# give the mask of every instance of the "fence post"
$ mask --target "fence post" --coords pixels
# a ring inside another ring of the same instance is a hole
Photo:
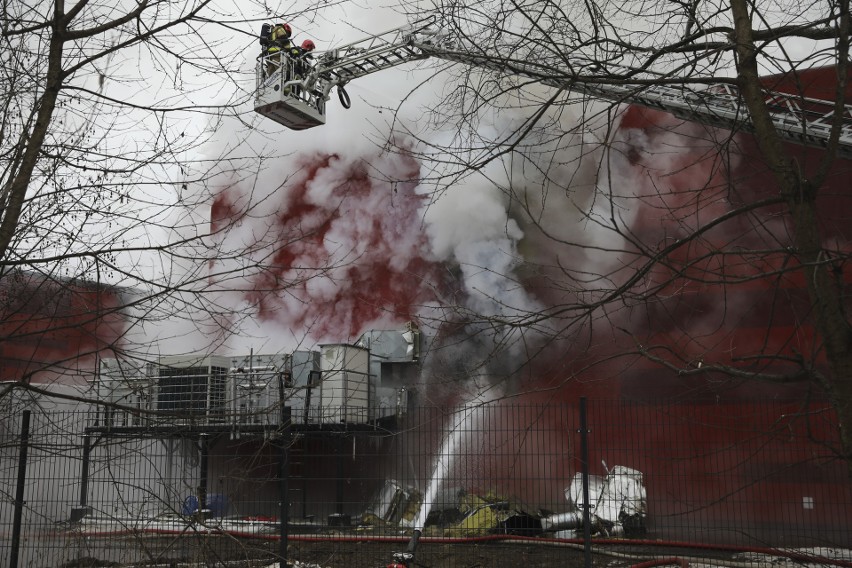
[[[335,441],[335,450],[337,466],[337,477],[335,499],[335,512],[338,516],[343,514],[343,503],[345,498],[344,469],[344,457],[346,454],[346,438],[342,436]]]
[[[279,461],[279,516],[280,520],[279,533],[279,554],[281,566],[287,566],[287,553],[289,536],[288,532],[289,514],[289,447],[291,443],[291,408],[282,404],[280,416],[279,435],[280,452]]]
[[[26,473],[30,419],[30,410],[24,410],[22,415],[21,436],[16,495],[14,512],[13,529],[10,559],[10,568],[17,568],[19,553],[21,533],[22,515],[24,503],[24,494],[26,478]]]
[[[197,490],[198,496],[198,519],[204,519],[208,508],[208,475],[209,443],[209,435],[206,433],[201,433],[199,437],[199,448],[200,458],[199,485]]]
[[[580,442],[582,485],[584,506],[583,507],[583,530],[584,552],[584,564],[585,568],[591,568],[592,564],[591,560],[591,532],[590,511],[591,507],[589,491],[589,470],[588,437],[586,397],[580,397]]]
[[[90,463],[91,455],[91,436],[88,434],[84,434],[83,439],[83,451],[81,469],[81,480],[79,500],[79,506],[84,509],[87,505],[87,501]]]
[[[83,448],[81,470],[79,501],[78,506],[72,506],[71,513],[70,522],[75,523],[80,521],[92,511],[88,505],[88,490],[90,471],[90,465],[92,445],[91,435],[87,433],[83,435]]]

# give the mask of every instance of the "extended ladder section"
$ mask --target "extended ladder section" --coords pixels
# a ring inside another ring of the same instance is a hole
[[[429,30],[434,23],[434,18],[429,18],[405,27],[372,36],[354,43],[325,52],[318,61],[315,70],[315,75],[327,82],[329,86],[342,86],[354,79],[405,63],[429,57],[421,45],[413,43],[415,37],[424,45],[429,45],[428,41],[432,35]]]
[[[729,84],[708,85],[700,91],[677,84],[653,84],[650,77],[642,77],[644,86],[627,85],[629,81],[637,82],[637,78],[622,79],[624,84],[617,85],[618,77],[594,76],[595,66],[593,62],[578,63],[574,68],[589,71],[588,75],[575,72],[557,73],[557,66],[511,59],[494,58],[484,54],[473,54],[465,50],[446,50],[435,44],[420,44],[421,49],[430,56],[474,66],[488,68],[505,74],[523,76],[552,87],[585,94],[589,96],[621,103],[636,104],[664,111],[683,119],[735,131],[740,130],[752,132],[753,128],[748,112],[735,87]],[[833,102],[766,90],[764,94],[773,123],[781,136],[790,141],[812,147],[826,149],[835,115]],[[838,146],[838,155],[852,160],[852,106],[844,105],[842,112],[842,122]]]
[[[304,106],[307,95],[309,105],[317,116],[314,124],[299,123],[297,129],[324,123],[324,101],[328,100],[331,89],[337,87],[341,102],[347,109],[350,101],[343,88],[351,80],[406,63],[431,57],[527,78],[555,88],[620,103],[636,104],[664,111],[682,119],[736,131],[754,131],[747,110],[736,88],[728,84],[709,85],[698,91],[676,83],[664,84],[666,77],[640,77],[602,73],[595,63],[581,60],[551,63],[496,57],[473,46],[465,46],[451,37],[434,31],[435,20],[431,17],[325,52],[300,82],[301,88],[295,90],[302,98],[292,102]],[[827,148],[835,113],[833,102],[766,90],[765,95],[773,123],[781,136],[790,141],[815,148]],[[838,155],[852,160],[852,106],[843,106]],[[289,96],[285,94],[280,102],[286,107]],[[286,126],[293,127],[284,120],[269,116]]]

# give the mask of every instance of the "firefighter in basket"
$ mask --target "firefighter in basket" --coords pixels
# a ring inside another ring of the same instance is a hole
[[[298,80],[303,80],[311,69],[313,56],[311,52],[315,49],[315,44],[311,39],[305,39],[300,46],[293,46],[287,51],[291,62],[294,75],[293,79]],[[299,87],[295,87],[294,93],[298,95],[300,91]],[[287,89],[285,93],[289,92]]]
[[[264,49],[263,55],[266,60],[266,77],[270,76],[281,66],[281,54],[291,49],[292,45],[290,39],[292,36],[292,29],[290,25],[286,23],[279,23],[270,27],[269,23],[264,25],[261,32],[261,44]]]
[[[307,74],[312,64],[313,56],[311,52],[315,49],[315,44],[311,39],[305,39],[300,46],[292,46],[289,50],[290,57],[294,64],[295,79],[303,79]]]

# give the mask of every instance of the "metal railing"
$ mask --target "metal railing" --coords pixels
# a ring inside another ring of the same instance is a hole
[[[302,429],[295,423],[264,431],[140,430],[130,437],[86,430],[87,413],[32,410],[27,425],[21,408],[9,409],[0,417],[0,565],[56,567],[87,558],[129,566],[147,563],[249,561],[280,557],[283,542],[299,542],[296,561],[321,563],[331,555],[347,559],[346,566],[383,566],[418,533],[417,558],[427,565],[441,565],[449,556],[522,554],[553,566],[585,553],[593,556],[618,542],[630,544],[637,559],[658,553],[656,548],[702,550],[708,555],[777,554],[797,558],[852,546],[852,488],[848,482],[848,466],[838,456],[838,423],[827,403],[762,401],[643,403],[581,399],[571,403],[521,404],[511,401],[414,409],[395,423],[354,430],[341,423]],[[852,558],[820,559],[821,563],[847,565]]]

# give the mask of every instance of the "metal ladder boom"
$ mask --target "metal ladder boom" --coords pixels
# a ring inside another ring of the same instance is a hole
[[[406,26],[370,36],[362,40],[327,51],[319,58],[312,72],[313,80],[309,78],[309,83],[316,83],[318,78],[323,85],[326,97],[332,87],[337,86],[342,87],[352,80],[370,74],[416,60],[429,58],[411,39],[416,35],[430,34],[429,30],[436,20],[433,16]]]
[[[585,94],[593,97],[620,103],[635,104],[664,111],[682,119],[736,131],[740,130],[753,132],[753,124],[735,86],[725,83],[707,85],[700,91],[681,84],[620,85],[580,73],[561,73],[553,66],[518,60],[494,58],[484,54],[473,54],[456,50],[443,50],[434,45],[416,45],[429,56],[498,71],[505,74],[524,76],[552,87]],[[823,149],[827,147],[835,114],[833,102],[768,90],[763,90],[772,121],[780,136],[789,141],[811,147]],[[852,106],[844,104],[837,153],[843,158],[852,159]],[[594,62],[578,62],[577,68],[586,71],[594,71]]]
[[[343,87],[351,80],[406,63],[431,57],[495,71],[505,74],[522,76],[555,88],[576,92],[619,103],[636,104],[664,111],[682,119],[736,131],[754,131],[747,111],[735,87],[721,83],[696,90],[681,84],[652,84],[653,77],[646,77],[643,85],[628,85],[627,81],[637,79],[633,76],[622,84],[613,83],[611,78],[595,77],[596,63],[589,61],[569,61],[562,72],[560,65],[499,57],[462,48],[453,38],[433,31],[436,18],[431,17],[325,52],[318,60],[306,82],[308,89],[319,84],[326,99],[333,86]],[[828,144],[834,115],[833,102],[806,98],[789,94],[766,90],[765,95],[773,123],[781,136],[789,141],[811,147],[826,149]],[[852,106],[845,105],[837,153],[843,158],[852,159]]]

